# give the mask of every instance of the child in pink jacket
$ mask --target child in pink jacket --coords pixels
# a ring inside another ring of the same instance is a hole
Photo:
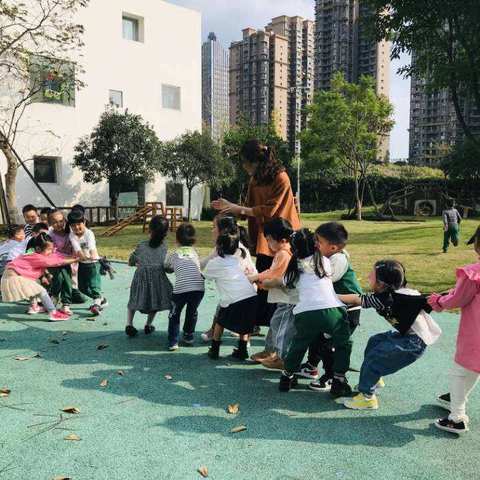
[[[468,397],[480,378],[480,261],[460,268],[456,272],[457,280],[455,288],[446,295],[432,294],[429,299],[429,303],[435,311],[441,311],[447,309],[461,308],[461,316],[456,349],[455,362],[450,373],[450,392],[439,396],[437,401],[450,411],[450,415],[435,421],[435,427],[453,433],[460,434],[468,430],[468,417],[466,413],[466,405]],[[468,244],[474,244],[476,253],[480,256],[480,226]]]

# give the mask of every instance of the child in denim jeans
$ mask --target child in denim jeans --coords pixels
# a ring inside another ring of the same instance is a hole
[[[441,334],[441,330],[428,313],[432,310],[429,306],[426,299],[417,291],[406,288],[405,270],[400,262],[393,260],[383,260],[376,263],[369,277],[369,283],[374,293],[359,295],[339,295],[340,300],[349,305],[360,305],[364,308],[373,308],[391,324],[396,330],[375,335],[369,339],[365,352],[360,374],[360,379],[358,389],[360,393],[353,398],[344,400],[344,407],[359,410],[378,409],[378,400],[375,394],[377,387],[383,376],[392,374],[410,365],[423,355],[427,346],[433,344]]]

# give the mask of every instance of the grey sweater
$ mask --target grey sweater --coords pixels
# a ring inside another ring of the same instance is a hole
[[[446,227],[460,224],[462,220],[462,218],[460,214],[456,208],[452,208],[443,211],[443,220],[444,224]]]

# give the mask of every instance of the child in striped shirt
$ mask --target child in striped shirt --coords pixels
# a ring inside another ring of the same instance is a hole
[[[168,255],[165,261],[165,270],[170,273],[175,273],[175,284],[172,297],[172,307],[169,315],[168,338],[168,349],[173,352],[179,348],[180,317],[183,309],[186,305],[186,312],[183,330],[182,345],[187,346],[193,346],[195,329],[198,317],[198,308],[203,298],[205,291],[204,279],[200,270],[200,260],[197,252],[193,247],[196,241],[196,232],[194,226],[188,223],[184,223],[177,228],[176,237],[179,248]]]

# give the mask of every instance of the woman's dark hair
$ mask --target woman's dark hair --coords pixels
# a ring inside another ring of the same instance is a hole
[[[326,273],[323,266],[321,253],[315,248],[315,242],[314,233],[307,228],[303,228],[293,233],[290,239],[290,242],[292,250],[292,258],[291,258],[285,274],[285,281],[287,288],[293,289],[298,281],[301,271],[297,261],[313,256],[314,268],[315,274],[320,278],[326,277]]]
[[[6,232],[8,239],[13,239],[17,233],[18,232],[23,230],[25,226],[16,224],[12,224],[7,227]]]
[[[276,241],[289,240],[293,233],[293,229],[291,224],[288,220],[281,218],[274,218],[266,223],[264,226],[264,235],[272,237]]]
[[[406,286],[407,282],[405,268],[399,261],[393,260],[381,260],[376,262],[374,266],[376,278],[377,281],[383,283],[386,287],[386,291],[392,292]]]
[[[52,239],[48,234],[44,233],[40,233],[34,240],[34,247],[36,252],[40,253],[44,251],[47,247],[49,243],[53,243]]]
[[[329,222],[323,224],[319,226],[315,232],[316,235],[325,239],[331,244],[336,245],[346,245],[348,238],[348,232],[342,224],[335,222]]]
[[[32,233],[39,233],[43,230],[48,230],[49,228],[47,224],[45,223],[38,223],[34,225],[32,229]]]
[[[250,245],[248,234],[246,228],[237,224],[237,220],[235,217],[222,215],[218,215],[214,218],[220,235],[225,232],[230,233],[238,233],[239,237],[239,242],[243,246],[239,246],[241,253],[241,257],[245,259],[248,252],[244,249],[249,249]]]
[[[68,214],[67,218],[68,224],[69,226],[74,224],[85,223],[85,219],[84,214],[81,210],[77,209],[72,209],[70,213]]]
[[[149,230],[151,235],[149,243],[149,246],[154,249],[158,248],[163,242],[168,233],[169,223],[167,219],[160,215],[155,215],[151,220],[149,226]]]
[[[235,231],[231,231],[229,232],[225,231],[217,237],[216,246],[217,252],[219,256],[223,258],[227,255],[234,255],[239,247],[239,241],[240,241],[238,229]]]
[[[249,163],[258,165],[253,177],[256,181],[258,185],[267,185],[271,183],[279,173],[286,170],[276,158],[275,154],[272,147],[261,144],[258,139],[251,139],[244,143],[240,151],[240,155],[243,160]]]
[[[38,213],[38,212],[37,208],[34,205],[30,204],[26,204],[22,209],[22,214],[24,214],[30,211],[34,211]]]
[[[192,224],[188,223],[183,223],[177,228],[176,235],[176,239],[178,243],[182,246],[191,246],[195,244],[196,240],[196,233],[195,228]]]
[[[54,210],[50,207],[45,207],[40,210],[40,214],[45,214],[50,215]]]
[[[76,205],[72,206],[72,211],[77,210],[82,212],[82,214],[85,214],[86,210],[84,206],[80,204],[74,204]]]

